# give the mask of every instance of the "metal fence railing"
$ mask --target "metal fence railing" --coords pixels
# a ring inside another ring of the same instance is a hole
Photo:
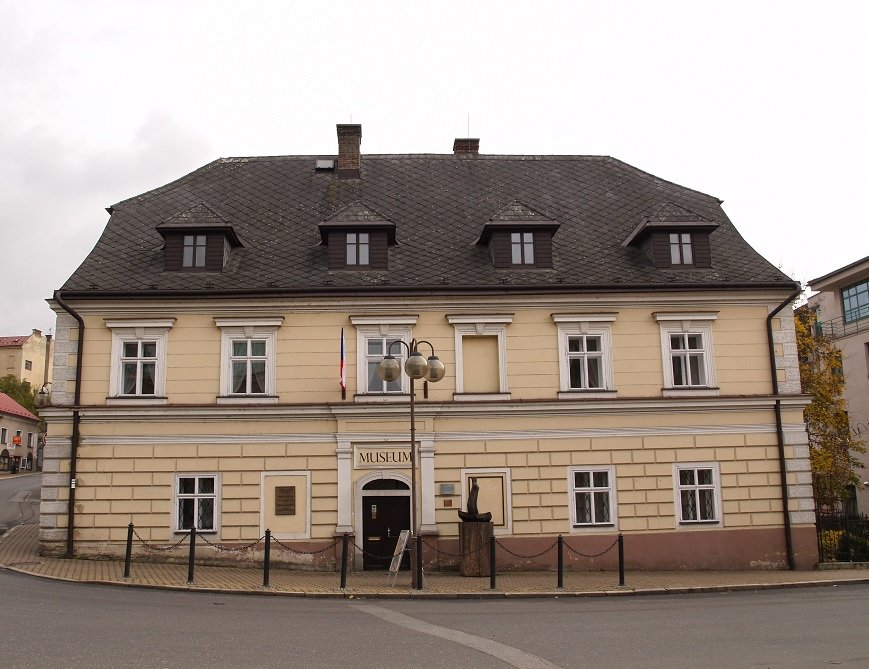
[[[227,545],[213,542],[194,528],[175,542],[164,544],[153,544],[141,538],[131,522],[127,529],[123,577],[130,578],[131,574],[134,540],[146,551],[165,553],[180,548],[184,542],[188,542],[188,569],[187,584],[194,584],[198,541],[203,541],[206,548],[223,553],[251,553],[262,554],[263,587],[268,589],[270,582],[271,557],[272,543],[284,551],[311,556],[336,551],[340,543],[340,565],[334,563],[336,570],[340,567],[340,589],[346,589],[350,567],[350,551],[360,554],[368,554],[347,533],[325,546],[311,551],[301,550],[283,543],[272,536],[271,531],[267,529],[264,536],[248,543]],[[556,550],[557,566],[555,573],[557,589],[564,589],[564,558],[566,554],[580,558],[595,559],[615,550],[617,554],[618,568],[618,586],[625,586],[625,555],[623,535],[619,533],[607,547],[590,554],[586,553],[571,545],[560,534],[541,551],[532,555],[516,553],[492,536],[483,544],[470,552],[480,552],[479,559],[486,562],[491,590],[496,589],[496,578],[498,570],[497,548],[514,558],[531,559],[538,558],[552,550]],[[425,545],[430,558],[438,555],[463,558],[471,553],[457,554],[446,552],[416,536],[416,549],[421,557]],[[417,588],[422,589],[422,575],[418,573]],[[422,558],[418,565],[421,570]]]
[[[860,514],[852,514],[841,512],[817,512],[816,516],[819,556],[821,562],[869,562],[869,516]]]

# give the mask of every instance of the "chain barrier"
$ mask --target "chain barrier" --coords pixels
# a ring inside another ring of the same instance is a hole
[[[219,552],[234,553],[238,553],[251,550],[261,543],[265,537],[264,536],[251,543],[241,546],[235,547],[225,546],[211,542],[203,535],[197,534],[197,537],[202,539],[211,549]]]
[[[354,538],[347,538],[354,549],[363,555],[373,558],[378,559],[385,559],[386,556],[375,554],[365,550],[355,542]],[[387,557],[393,557],[393,554]],[[405,551],[409,550],[408,546]]]
[[[601,556],[608,552],[618,545],[618,537],[610,546],[596,554],[585,554],[578,551],[574,549],[565,541],[563,542],[565,547],[567,548],[569,552],[580,557],[589,559],[593,559]]]
[[[456,558],[466,557],[485,550],[486,546],[482,545],[478,548],[464,553],[451,553],[440,549],[440,548],[433,546],[423,538],[422,543],[435,553],[449,557]]]
[[[189,538],[189,535],[186,535],[173,544],[169,545],[154,545],[150,544],[140,537],[134,529],[133,533],[136,539],[142,544],[145,549],[157,552],[162,552],[171,550],[176,548]]]
[[[315,555],[323,553],[333,549],[337,546],[338,542],[336,541],[329,545],[321,549],[310,551],[298,550],[284,544],[279,540],[272,536],[272,540],[283,549],[292,553],[308,555]]]
[[[509,549],[496,539],[495,543],[503,550],[513,556],[522,559],[532,559],[543,556],[557,546],[557,542],[553,542],[550,546],[546,548],[542,551],[536,554],[530,554],[528,555],[517,553]]]

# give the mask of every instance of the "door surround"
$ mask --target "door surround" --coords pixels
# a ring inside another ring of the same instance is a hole
[[[362,501],[363,497],[405,497],[410,505],[410,477],[397,471],[389,470],[375,470],[361,477],[355,482],[354,487],[354,534],[361,548],[363,541],[363,524]],[[366,484],[379,479],[393,479],[408,485],[408,490],[363,490]],[[354,550],[353,556],[354,569],[363,570],[363,556],[361,552]]]

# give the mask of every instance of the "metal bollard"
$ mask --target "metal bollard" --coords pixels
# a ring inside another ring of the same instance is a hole
[[[341,570],[341,578],[340,587],[343,591],[347,586],[348,558],[348,534],[344,533],[342,537],[342,547]]]
[[[270,529],[266,529],[265,534],[264,559],[263,564],[263,587],[265,588],[269,587],[270,571],[270,552],[271,534]]]
[[[188,565],[188,578],[187,583],[191,585],[194,581],[194,566],[195,554],[196,532],[197,532],[195,526],[190,531],[190,541]]]
[[[490,589],[496,589],[496,540],[494,536],[491,535],[489,545],[489,556],[490,578]]]
[[[563,570],[564,566],[563,561],[563,536],[558,534],[557,543],[557,587],[559,590],[563,589]]]
[[[125,557],[124,578],[129,578],[130,576],[131,563],[132,543],[134,527],[133,523],[129,523],[128,527]]]
[[[619,567],[619,586],[624,586],[625,584],[624,552],[624,544],[623,535],[620,533],[618,536],[618,545]]]
[[[416,571],[416,587],[419,591],[423,589],[423,570],[422,547],[422,536],[418,533],[415,538],[416,542],[416,563],[415,567]]]

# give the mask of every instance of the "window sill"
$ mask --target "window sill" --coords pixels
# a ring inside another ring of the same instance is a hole
[[[685,388],[662,388],[663,397],[670,398],[708,397],[718,397],[721,389],[704,387],[690,388]]]
[[[571,532],[582,532],[605,531],[616,531],[617,529],[614,523],[602,523],[598,524],[591,524],[571,525]]]
[[[272,404],[277,404],[279,399],[277,396],[232,395],[227,396],[219,396],[215,399],[218,405],[249,405]]]
[[[598,399],[615,399],[617,396],[617,391],[611,390],[577,390],[560,391],[558,394],[558,399],[569,400]]]
[[[105,399],[108,406],[131,406],[136,405],[140,406],[165,405],[169,402],[167,397],[157,396],[116,396]]]
[[[402,403],[409,402],[409,393],[403,393],[373,394],[358,394],[354,396],[354,402],[359,403]]]
[[[706,521],[679,521],[678,526],[681,529],[719,527],[723,525],[721,520],[708,520]]]
[[[511,393],[455,393],[453,396],[453,400],[459,402],[473,402],[496,401],[503,401],[511,399]]]
[[[197,535],[204,534],[215,535],[218,533],[218,529],[204,530],[197,529]],[[177,530],[177,529],[173,531],[173,534],[178,535],[189,535],[191,532],[191,530]]]

